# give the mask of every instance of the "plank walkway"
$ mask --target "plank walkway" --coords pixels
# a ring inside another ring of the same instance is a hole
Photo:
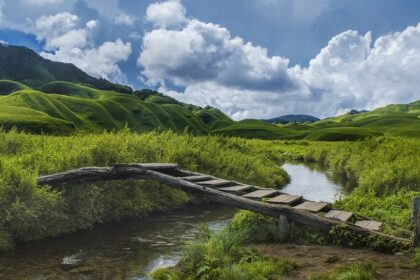
[[[260,187],[215,177],[211,175],[180,169],[176,164],[169,164],[149,163],[147,164],[118,164],[111,167],[88,167],[45,176],[40,176],[37,181],[38,185],[45,185],[56,186],[71,183],[88,183],[97,181],[129,179],[152,179],[184,190],[202,194],[217,202],[265,214],[274,217],[284,215],[297,224],[316,227],[321,230],[328,231],[335,225],[342,223],[347,224],[350,230],[368,236],[372,234],[380,235],[407,243],[409,239],[398,238],[381,233],[382,222],[366,219],[358,219],[355,213],[333,209],[331,205],[323,202],[308,201],[303,196],[292,195],[273,189]]]

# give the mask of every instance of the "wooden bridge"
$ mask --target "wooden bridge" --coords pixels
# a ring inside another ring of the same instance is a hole
[[[256,212],[279,219],[284,227],[291,223],[302,226],[311,227],[324,232],[328,232],[336,225],[346,225],[347,230],[365,236],[380,236],[407,245],[413,242],[409,239],[391,236],[381,232],[382,223],[349,212],[332,209],[330,204],[319,202],[309,201],[300,196],[287,194],[275,189],[270,189],[219,178],[209,175],[180,169],[176,164],[148,163],[144,164],[117,164],[111,167],[89,167],[72,170],[52,175],[40,176],[37,181],[38,185],[47,185],[54,186],[70,184],[91,183],[99,181],[130,179],[140,179],[155,180],[181,189],[188,192],[203,195],[213,201],[227,205]]]

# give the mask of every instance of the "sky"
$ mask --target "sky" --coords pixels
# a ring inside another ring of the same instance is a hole
[[[236,120],[251,118],[271,118],[286,114],[308,114],[323,118],[344,113],[352,109],[368,110],[394,103],[405,103],[420,100],[420,1],[416,0],[171,0],[164,1],[149,0],[0,0],[0,42],[30,47],[44,57],[56,61],[73,63],[90,75],[129,85],[136,89],[152,88],[184,102],[204,106],[209,105],[220,109]]]

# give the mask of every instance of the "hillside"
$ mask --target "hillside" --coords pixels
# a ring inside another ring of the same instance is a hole
[[[272,124],[276,124],[280,123],[284,124],[292,122],[292,123],[296,123],[315,122],[320,120],[320,119],[313,116],[307,115],[285,115],[280,117],[264,120],[267,122]]]
[[[381,133],[390,135],[412,137],[420,137],[420,100],[409,104],[395,104],[373,110],[373,111],[356,114],[347,114],[340,116],[319,121],[312,125],[319,130],[344,129],[351,129],[355,131],[364,131],[369,130],[372,132]]]
[[[209,132],[207,125],[195,114],[188,110],[186,106],[175,104],[156,104],[142,100],[136,96],[118,93],[110,91],[99,90],[89,87],[66,82],[54,82],[43,87],[41,92],[27,87],[23,89],[19,88],[10,94],[0,96],[0,125],[7,130],[13,127],[33,132],[42,132],[58,134],[74,132],[78,130],[89,131],[118,130],[126,126],[134,131],[141,132],[155,130],[172,130],[180,133],[186,129],[195,134],[204,134]]]
[[[355,140],[382,135],[390,135],[412,137],[420,137],[420,101],[409,104],[391,105],[368,112],[357,112],[353,111],[341,116],[320,120],[308,115],[288,115],[264,121],[258,120],[246,120],[235,122],[218,109],[209,107],[203,108],[193,105],[185,104],[155,91],[147,89],[135,91],[128,87],[92,77],[71,64],[53,62],[43,58],[30,49],[0,44],[0,126],[5,129],[13,128],[38,133],[68,134],[77,131],[111,131],[118,130],[126,126],[136,132],[142,132],[154,130],[171,130],[177,132],[189,131],[194,134],[206,134],[210,133],[236,137],[268,139],[303,139],[329,141]]]
[[[11,80],[25,84],[36,89],[40,88],[44,85],[53,81],[64,81],[82,84],[86,84],[99,89],[108,90],[113,90],[124,93],[131,93],[132,89],[129,87],[115,84],[103,79],[98,79],[90,76],[72,64],[55,62],[45,59],[30,49],[23,47],[0,44],[0,79]]]
[[[318,122],[300,124],[292,123],[272,125],[266,122],[254,120],[245,120],[223,128],[214,131],[216,133],[228,136],[234,136],[250,138],[273,139],[303,139],[325,141],[340,141],[347,140],[351,141],[383,135],[388,135],[420,138],[420,100],[409,104],[403,104],[391,105],[368,112],[363,112],[356,114],[351,113],[336,117],[317,121]]]

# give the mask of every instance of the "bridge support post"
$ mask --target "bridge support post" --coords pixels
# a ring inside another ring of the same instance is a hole
[[[415,197],[413,200],[413,205],[412,220],[414,235],[414,246],[416,247],[420,247],[420,197]]]
[[[278,221],[279,232],[281,241],[283,241],[284,242],[289,240],[290,239],[291,229],[291,225],[286,215],[280,215]]]

